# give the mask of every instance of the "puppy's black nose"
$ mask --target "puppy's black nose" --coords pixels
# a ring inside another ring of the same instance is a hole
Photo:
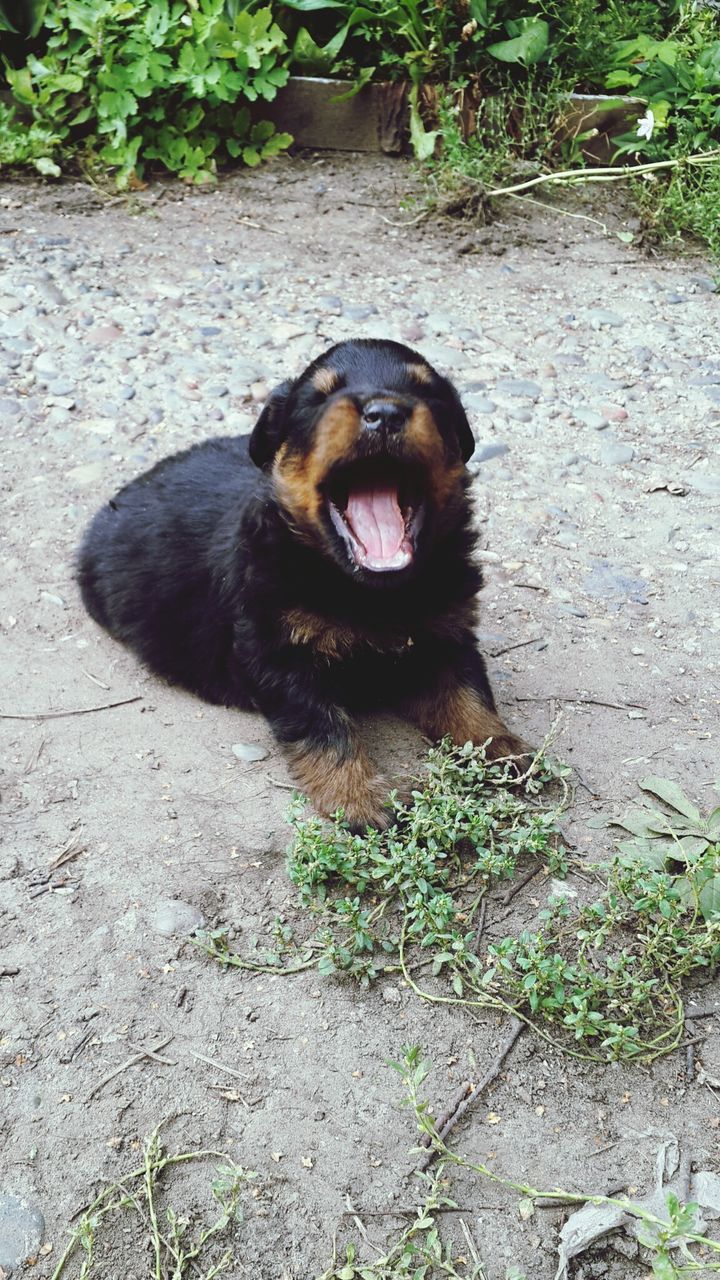
[[[409,416],[409,409],[402,405],[389,400],[377,399],[366,404],[362,411],[362,425],[368,430],[383,430],[387,433],[395,433],[402,429]]]

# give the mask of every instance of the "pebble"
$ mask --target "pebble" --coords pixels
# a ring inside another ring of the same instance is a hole
[[[45,1226],[44,1218],[40,1210],[25,1199],[10,1192],[0,1192],[0,1268],[8,1272],[19,1267],[30,1258],[36,1255],[42,1242]]]
[[[601,464],[609,466],[622,465],[632,462],[635,456],[635,449],[630,445],[613,442],[609,442],[601,447],[600,456]]]
[[[267,758],[269,754],[268,750],[255,744],[236,743],[231,746],[232,753],[240,760],[247,762],[251,762],[260,761]]]
[[[158,902],[150,917],[151,927],[157,932],[164,936],[169,937],[180,934],[187,935],[202,927],[205,922],[202,912],[193,905],[178,899],[170,899]]]
[[[538,383],[528,379],[514,378],[501,378],[496,385],[496,391],[502,394],[514,397],[528,397],[534,399],[538,398],[541,393],[541,388]]]
[[[478,464],[486,462],[495,458],[506,456],[510,451],[510,447],[506,443],[500,442],[494,442],[483,444],[478,442],[473,459]]]
[[[574,418],[579,422],[592,429],[599,431],[604,430],[608,425],[607,417],[595,410],[582,406],[575,406],[572,410]]]
[[[614,311],[597,308],[593,308],[588,311],[588,320],[593,328],[598,329],[605,327],[611,327],[613,328],[622,326],[625,322],[624,318]]]
[[[464,407],[474,413],[491,414],[495,412],[497,407],[493,401],[486,396],[472,392],[462,396]]]

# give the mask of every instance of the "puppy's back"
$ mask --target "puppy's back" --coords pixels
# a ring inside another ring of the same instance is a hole
[[[224,522],[238,526],[248,503],[263,489],[264,479],[249,460],[246,438],[217,438],[164,460],[120,490],[96,515],[85,534],[78,556],[77,577],[85,607],[96,622],[134,650],[138,656],[166,678],[186,685],[214,700],[212,670],[230,642],[214,593],[214,577],[210,565],[211,548]]]

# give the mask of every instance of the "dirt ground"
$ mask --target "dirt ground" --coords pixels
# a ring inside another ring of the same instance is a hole
[[[137,1163],[140,1141],[162,1120],[169,1147],[216,1147],[260,1174],[235,1241],[237,1278],[313,1280],[363,1221],[366,1257],[403,1228],[419,1193],[408,1176],[415,1129],[387,1060],[418,1043],[433,1063],[426,1091],[440,1108],[464,1078],[483,1074],[507,1033],[501,1019],[423,1005],[395,979],[365,991],[310,971],[284,979],[218,969],[185,939],[192,925],[232,926],[237,947],[250,946],[277,913],[294,913],[284,858],[289,775],[262,719],[206,705],[155,680],[85,617],[73,579],[73,555],[87,518],[124,481],[167,453],[214,433],[248,429],[267,388],[342,336],[403,337],[449,371],[467,400],[480,448],[475,489],[486,565],[482,635],[499,701],[512,727],[537,742],[561,712],[557,749],[582,779],[566,828],[581,853],[607,854],[611,837],[586,820],[622,809],[648,771],[677,779],[703,810],[713,807],[718,745],[720,532],[720,313],[708,265],[695,257],[651,255],[615,235],[627,226],[620,206],[570,206],[567,214],[513,203],[489,229],[421,220],[412,170],[401,161],[308,156],[226,179],[215,194],[193,194],[172,183],[114,202],[81,185],[5,184],[0,193],[0,328],[7,364],[0,372],[2,451],[2,810],[5,831],[0,863],[0,1189],[44,1214],[28,1274],[51,1277],[72,1218],[101,1182]],[[590,1191],[652,1187],[658,1145],[673,1134],[698,1167],[718,1170],[718,1100],[703,1080],[720,1076],[720,1018],[693,1023],[694,1064],[679,1050],[648,1069],[582,1064],[523,1034],[496,1083],[454,1137],[455,1146],[511,1178]],[[460,1177],[453,1188],[491,1280],[514,1264],[534,1280],[553,1280],[562,1205],[519,1216],[516,1194]],[[151,1262],[126,1222],[98,1243],[102,1280],[149,1276]],[[575,1265],[574,1276],[629,1280],[649,1274],[633,1245],[606,1244]],[[377,757],[392,773],[413,768],[422,744],[390,719],[367,727]],[[503,920],[488,911],[488,939],[516,933],[547,889],[533,881]],[[177,1197],[192,1211],[208,1212],[208,1169],[184,1172]],[[265,748],[266,759],[246,763],[231,749],[241,743]],[[717,980],[696,998],[720,1009]],[[155,1059],[138,1053],[166,1041]]]

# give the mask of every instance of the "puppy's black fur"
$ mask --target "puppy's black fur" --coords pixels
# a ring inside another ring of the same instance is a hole
[[[456,391],[420,355],[395,342],[359,340],[332,347],[297,380],[283,384],[271,396],[249,438],[217,438],[165,460],[121,490],[94,518],[79,553],[78,577],[85,604],[92,617],[163,677],[211,701],[261,711],[288,752],[297,779],[322,813],[343,806],[352,825],[383,824],[386,789],[355,740],[351,711],[396,707],[436,738],[448,733],[458,742],[491,740],[490,753],[503,756],[522,749],[499,719],[474,635],[475,599],[482,577],[471,557],[473,546],[465,464],[475,444]]]

